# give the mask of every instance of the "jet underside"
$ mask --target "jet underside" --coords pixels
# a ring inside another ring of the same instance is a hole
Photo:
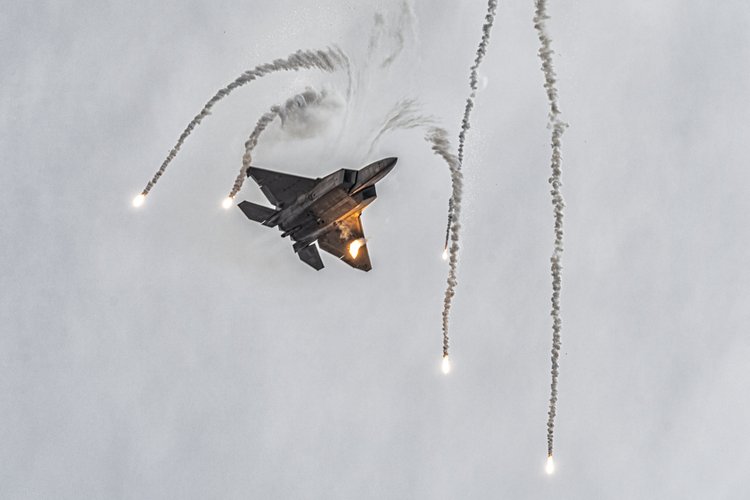
[[[361,220],[361,213],[377,196],[374,184],[381,179],[392,169],[396,162],[396,158],[387,158],[371,164],[358,171],[341,169],[321,179],[313,179],[252,167],[248,168],[247,175],[256,181],[267,198],[274,205],[274,209],[243,201],[238,205],[247,217],[270,227],[278,227],[284,237],[289,236],[294,243],[292,247],[302,260],[318,271],[324,267],[316,246],[337,257],[353,267],[366,271],[372,269]]]

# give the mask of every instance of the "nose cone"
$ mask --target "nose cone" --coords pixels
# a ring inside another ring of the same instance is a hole
[[[357,182],[351,192],[353,194],[360,191],[365,188],[373,185],[387,175],[393,168],[398,160],[394,157],[390,157],[375,162],[362,168],[358,173],[357,178]]]
[[[397,158],[393,157],[389,157],[375,162],[363,168],[360,172],[360,177],[365,184],[372,185],[381,179],[391,171],[397,162]]]
[[[380,178],[381,178],[388,174],[394,167],[397,162],[397,157],[390,157],[379,161],[381,165],[381,170],[382,174]]]

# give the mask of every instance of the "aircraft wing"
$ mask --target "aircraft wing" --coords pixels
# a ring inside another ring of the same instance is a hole
[[[247,168],[247,175],[255,180],[265,195],[272,204],[278,208],[282,208],[295,201],[299,195],[312,189],[317,182],[317,180],[309,178],[273,171],[252,167]]]
[[[360,214],[355,214],[339,222],[336,228],[318,238],[318,244],[321,249],[339,258],[351,266],[364,271],[368,271],[372,268],[361,222]],[[360,240],[362,245],[354,257],[350,252],[350,244],[356,240]]]

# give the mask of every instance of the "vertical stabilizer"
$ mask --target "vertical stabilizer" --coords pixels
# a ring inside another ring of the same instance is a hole
[[[302,249],[297,252],[301,260],[317,270],[321,270],[324,266],[317,248],[314,244],[312,244]]]

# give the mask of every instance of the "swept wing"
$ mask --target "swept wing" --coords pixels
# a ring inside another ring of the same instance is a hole
[[[272,204],[278,208],[282,208],[294,202],[300,194],[310,191],[316,184],[318,180],[274,171],[262,169],[255,167],[249,167],[247,171],[248,176],[252,177],[258,184],[264,194]]]
[[[354,214],[337,223],[335,229],[326,233],[318,238],[318,244],[321,249],[339,258],[351,266],[364,271],[368,271],[372,268],[367,248],[361,221],[360,214]],[[358,250],[355,257],[350,252],[350,244],[358,239],[363,244]]]

